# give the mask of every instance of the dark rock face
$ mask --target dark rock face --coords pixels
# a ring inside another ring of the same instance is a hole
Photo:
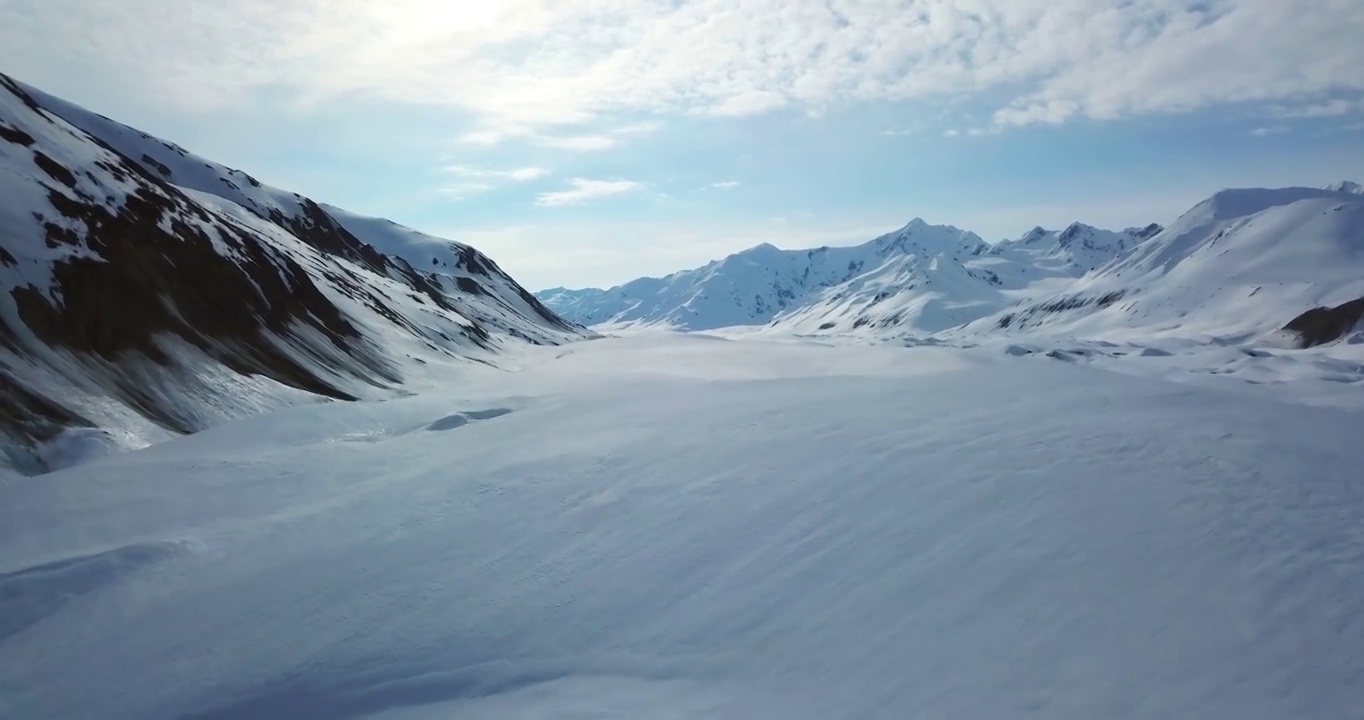
[[[289,258],[264,246],[258,238],[224,223],[211,226],[221,241],[241,253],[236,262],[218,253],[204,228],[186,221],[192,215],[175,196],[142,187],[117,208],[71,199],[53,191],[50,201],[66,220],[84,224],[85,233],[64,232],[56,242],[82,240],[100,253],[100,260],[78,257],[56,263],[53,268],[59,303],[29,285],[11,291],[22,320],[43,342],[89,353],[114,362],[124,352],[136,352],[162,364],[168,361],[155,340],[163,333],[184,339],[238,372],[265,375],[291,386],[332,397],[350,398],[302,367],[263,338],[264,331],[287,337],[296,324],[314,327],[345,353],[362,338],[336,307],[322,295],[305,271]],[[363,353],[355,359],[366,365]]]
[[[1305,348],[1317,346],[1340,339],[1364,322],[1364,296],[1334,307],[1317,307],[1306,311],[1289,322],[1283,329],[1296,333],[1300,339],[1300,347]]]
[[[1090,307],[1107,308],[1127,296],[1125,290],[1115,290],[1100,295],[1074,294],[1031,305],[1020,311],[1008,313],[1000,317],[996,324],[997,329],[1005,329],[1011,327],[1024,327],[1040,317],[1069,312]]]
[[[560,319],[473,248],[461,248],[459,264],[482,280],[425,273],[362,242],[314,201],[299,196],[276,207],[242,206],[260,220],[246,221],[173,185],[176,162],[183,163],[188,153],[163,142],[179,156],[119,152],[110,142],[65,124],[10,78],[0,79],[0,172],[0,192],[45,199],[26,209],[32,225],[0,225],[0,463],[7,446],[31,449],[67,428],[98,426],[71,399],[34,378],[52,377],[120,404],[167,430],[184,433],[203,429],[205,414],[184,407],[130,368],[161,367],[168,387],[201,388],[199,361],[186,365],[182,347],[240,376],[257,376],[328,399],[353,400],[359,387],[392,389],[403,380],[398,364],[375,332],[403,334],[442,354],[497,346],[494,333],[531,342],[565,341],[582,330]],[[308,247],[281,242],[261,225],[270,222]],[[247,174],[232,176],[254,188],[263,187]],[[519,295],[526,305],[517,309],[503,299]]]

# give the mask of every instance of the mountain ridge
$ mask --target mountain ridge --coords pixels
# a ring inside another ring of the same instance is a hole
[[[1032,332],[1088,333],[1106,337],[1146,333],[1186,333],[1194,337],[1253,338],[1292,345],[1334,342],[1358,324],[1364,281],[1356,269],[1364,259],[1364,226],[1354,219],[1364,206],[1364,188],[1347,180],[1322,187],[1226,188],[1195,204],[1167,228],[1157,223],[1110,232],[1077,221],[1057,231],[1038,226],[1013,239],[991,243],[953,226],[933,226],[920,219],[860,245],[796,250],[763,250],[776,261],[738,273],[727,270],[756,255],[748,251],[661,278],[643,278],[605,290],[553,288],[539,294],[551,307],[584,324],[605,327],[660,326],[693,331],[748,325],[770,333],[947,336]],[[820,274],[820,282],[805,283],[818,257],[854,258],[845,272]],[[720,302],[701,308],[693,299],[719,290]]]
[[[783,250],[767,242],[701,266],[660,277],[645,277],[606,289],[549,288],[536,295],[559,312],[585,325],[660,325],[686,330],[706,330],[735,325],[763,325],[775,322],[783,327],[802,331],[862,328],[873,322],[884,325],[889,316],[874,320],[860,313],[858,307],[884,302],[897,288],[918,287],[916,277],[930,284],[978,284],[981,294],[995,296],[991,301],[973,301],[974,311],[959,307],[929,322],[938,330],[954,319],[964,322],[1004,299],[995,292],[1017,279],[1018,273],[1006,272],[1007,281],[999,275],[999,262],[1017,261],[1018,257],[1045,253],[1049,259],[1040,276],[1078,276],[1159,228],[1158,224],[1114,233],[1077,222],[1055,232],[1037,228],[1016,239],[991,244],[975,233],[950,225],[933,225],[918,216],[903,226],[858,245]],[[808,328],[811,314],[805,304],[822,296],[827,302],[840,303],[855,295],[855,305],[819,314],[846,317],[846,321],[824,319]],[[868,298],[847,284],[879,288]],[[758,257],[766,258],[767,265],[753,265]]]
[[[81,455],[143,445],[236,417],[299,402],[393,396],[433,363],[489,363],[514,343],[560,344],[589,335],[583,328],[561,319],[475,248],[417,233],[385,221],[368,222],[300,195],[264,185],[245,173],[210,162],[174,145],[0,75],[0,401],[0,464],[32,472],[54,469]]]

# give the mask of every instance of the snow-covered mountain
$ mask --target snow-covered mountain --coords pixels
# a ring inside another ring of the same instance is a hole
[[[110,446],[136,446],[266,408],[321,399],[389,396],[432,361],[487,362],[510,343],[559,343],[584,336],[583,329],[561,319],[474,248],[333,208],[285,191],[0,75],[0,463],[35,472],[64,462],[57,456]]]
[[[1162,229],[1157,224],[1113,233],[1076,222],[1059,232],[1036,228],[1017,239],[991,245],[980,243],[964,247],[909,243],[872,270],[809,296],[802,304],[774,318],[770,326],[775,332],[820,333],[935,333],[960,326],[1004,308],[1041,287],[1064,285],[1126,252]]]
[[[1359,320],[1358,300],[1364,296],[1364,195],[1341,190],[1339,185],[1328,188],[1231,189],[1219,192],[1186,212],[1170,227],[1106,265],[1057,292],[1034,298],[960,330],[965,333],[993,330],[1015,332],[1039,329],[1098,338],[1142,332],[1234,340],[1252,339],[1273,340],[1285,327],[1297,337],[1282,338],[1297,345],[1330,342],[1349,332]],[[1299,315],[1321,307],[1303,319]]]
[[[767,243],[698,268],[659,278],[642,278],[608,290],[553,288],[537,295],[563,316],[587,325],[662,325],[688,330],[705,330],[737,325],[771,325],[775,330],[802,332],[875,332],[889,329],[931,332],[952,328],[1011,305],[1014,295],[1040,281],[1059,278],[1072,280],[1117,256],[1159,231],[1159,225],[1111,232],[1076,223],[1058,232],[1037,228],[1016,240],[990,245],[975,234],[950,226],[935,226],[916,218],[904,227],[859,246],[783,251]]]
[[[590,325],[664,325],[686,330],[705,330],[738,325],[766,326],[760,332],[889,336],[940,334],[951,337],[1042,332],[1101,338],[1138,334],[1311,345],[1335,341],[1350,334],[1364,314],[1364,188],[1347,180],[1322,188],[1228,189],[1200,202],[1167,228],[1157,224],[1114,232],[1076,223],[1058,232],[1038,227],[1015,239],[988,245],[972,232],[917,221],[861,246],[785,252],[767,244],[663,279],[643,278],[609,290],[548,290],[538,296],[568,318]]]

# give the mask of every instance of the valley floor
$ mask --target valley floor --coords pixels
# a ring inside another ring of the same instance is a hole
[[[398,401],[300,406],[46,476],[0,478],[0,717],[9,718],[606,718],[1334,718],[1354,716],[1364,704],[1364,442],[1358,366],[1322,355],[1223,358],[1234,373],[1197,373],[1176,350],[1130,353],[1113,347],[824,345],[797,340],[644,333],[527,351],[515,372],[471,370],[447,386]],[[1286,382],[1324,361],[1332,370]]]

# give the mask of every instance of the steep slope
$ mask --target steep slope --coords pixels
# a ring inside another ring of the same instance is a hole
[[[1027,302],[965,328],[962,332],[1044,330],[1095,337],[1139,332],[1234,339],[1256,337],[1267,339],[1303,311],[1318,306],[1336,306],[1364,295],[1364,194],[1317,188],[1227,189],[1196,205],[1171,226],[1137,248],[1059,292]]]
[[[134,446],[203,428],[217,420],[294,402],[391,395],[417,365],[435,358],[487,360],[509,341],[556,343],[582,336],[580,330],[554,315],[481,254],[469,247],[376,225],[264,184],[0,75],[0,401],[0,463],[35,472],[64,464],[70,455],[108,446]],[[433,269],[413,267],[420,258]]]

